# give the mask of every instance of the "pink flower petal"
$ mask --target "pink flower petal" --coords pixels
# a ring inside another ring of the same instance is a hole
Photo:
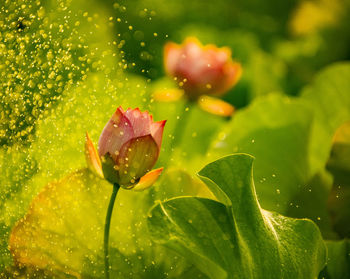
[[[126,117],[122,108],[118,106],[118,108],[106,125],[103,130],[100,136],[98,145],[99,147],[99,154],[101,157],[108,153],[111,155],[114,160],[116,160],[116,158],[122,145],[129,140],[134,137],[134,131],[131,123],[127,117]]]
[[[101,163],[100,158],[87,132],[86,133],[85,152],[85,156],[88,167],[90,170],[102,178],[103,178],[102,166]]]
[[[147,173],[143,176],[142,176],[137,184],[132,188],[134,192],[135,191],[143,191],[151,187],[158,179],[163,170],[163,168],[157,168],[159,169],[155,169]]]
[[[225,82],[223,91],[225,91],[229,89],[235,85],[239,80],[241,77],[242,73],[242,69],[241,64],[231,61],[231,62],[226,64],[223,69],[226,77],[226,82]]]
[[[173,76],[175,73],[176,68],[181,54],[181,51],[178,45],[170,42],[165,45],[164,52],[164,65],[165,69],[168,74]]]
[[[168,74],[176,79],[180,86],[185,92],[188,98],[195,100],[201,95],[205,94],[218,96],[223,94],[233,87],[238,80],[241,72],[239,64],[232,61],[230,49],[225,47],[221,48],[211,45],[202,46],[200,42],[194,38],[188,38],[181,46],[173,43],[168,43],[165,48],[165,67]]]
[[[119,172],[120,184],[128,189],[128,186],[133,184],[141,177],[151,170],[158,158],[159,154],[159,149],[157,144],[151,135],[147,135],[131,139],[122,146],[120,150],[120,153],[117,159],[117,168]]]
[[[137,108],[132,110],[130,109],[127,110],[124,115],[127,117],[130,122],[134,132],[134,137],[138,137],[150,134],[151,132],[151,127],[152,121],[151,117],[148,112],[143,112],[143,113]]]
[[[163,132],[166,121],[167,120],[162,120],[164,121],[160,121],[152,123],[151,128],[151,134],[157,144],[158,148],[160,149],[161,147]]]

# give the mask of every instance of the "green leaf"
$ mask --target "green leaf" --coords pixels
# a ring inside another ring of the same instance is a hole
[[[308,106],[315,116],[315,122],[312,131],[311,152],[312,156],[310,157],[311,165],[318,171],[324,168],[329,157],[332,144],[332,138],[339,127],[344,123],[350,120],[350,96],[349,92],[350,88],[350,63],[346,62],[333,64],[322,71],[317,75],[313,83],[305,88],[302,92],[301,97],[301,102]]]
[[[153,190],[155,195],[155,201],[161,201],[175,197],[182,196],[194,196],[215,199],[215,197],[212,193],[206,186],[197,176],[193,176],[187,172],[181,169],[172,167],[165,170],[165,174],[161,176],[161,180],[159,183],[160,187],[152,187],[151,190]]]
[[[350,278],[350,243],[348,239],[346,239],[339,241],[325,241],[328,249],[328,257],[327,264],[325,268],[320,275],[319,278],[334,279],[339,279]]]
[[[350,150],[349,146],[350,140],[349,134],[350,108],[350,62],[342,62],[330,66],[318,74],[313,83],[304,89],[300,101],[308,107],[315,115],[311,133],[310,150],[310,164],[315,172],[322,172],[326,166],[334,177],[333,187],[329,197],[324,197],[323,200],[328,200],[327,208],[322,211],[328,210],[330,214],[333,228],[341,238],[350,237],[349,216],[350,187],[349,180],[350,176],[349,167],[349,158]],[[304,214],[298,216],[306,216]],[[320,196],[318,192],[317,196]]]
[[[305,102],[309,102],[313,107],[319,119],[323,120],[323,124],[326,129],[333,134],[338,127],[350,118],[350,113],[349,109],[350,105],[350,96],[348,93],[350,86],[350,62],[343,62],[341,63],[333,64],[319,73],[312,84],[306,87],[302,93],[302,97]]]
[[[286,215],[290,217],[299,218],[308,218],[312,220],[317,224],[321,231],[324,238],[327,239],[337,239],[337,236],[333,229],[333,223],[330,217],[329,210],[329,205],[328,203],[333,183],[333,178],[331,174],[326,171],[318,173],[311,178],[306,187],[301,188],[299,192],[291,199],[290,206],[287,210]]]
[[[307,199],[301,196],[311,189],[310,185],[317,174],[323,173],[331,150],[332,138],[337,128],[343,123],[350,119],[350,98],[348,93],[350,76],[350,63],[340,63],[329,67],[320,73],[312,84],[304,90],[300,98],[288,98],[276,95],[270,95],[258,98],[248,107],[237,112],[231,122],[219,133],[208,154],[210,158],[216,158],[234,152],[246,152],[256,157],[256,165],[254,174],[258,196],[264,208],[277,211],[286,214],[290,209]],[[311,216],[300,207],[297,211],[302,214],[297,217]],[[327,191],[322,190],[324,194],[322,204],[327,198]],[[318,186],[314,185],[316,191]],[[325,212],[326,208],[321,209]]]
[[[200,171],[199,175],[221,202],[202,198],[186,197],[173,199],[157,204],[152,210],[148,222],[154,241],[173,249],[190,260],[201,270],[211,278],[261,278],[265,276],[272,278],[316,278],[326,262],[326,248],[317,226],[310,220],[301,220],[284,217],[278,214],[264,210],[260,207],[256,197],[252,174],[253,157],[243,154],[236,154],[221,159],[209,164]]]
[[[253,155],[256,159],[254,174],[255,182],[257,193],[263,207],[269,210],[275,210],[284,214],[290,205],[291,199],[306,185],[309,179],[313,176],[309,162],[309,152],[310,130],[312,123],[312,113],[306,107],[295,100],[277,95],[269,95],[264,97],[256,99],[250,106],[245,109],[238,111],[234,117],[218,135],[212,146],[208,154],[210,159],[216,159],[222,156],[237,152],[247,153]]]
[[[331,215],[333,228],[341,238],[350,238],[350,222],[349,224],[350,216],[350,122],[347,122],[339,128],[333,138],[333,144],[330,157],[327,163],[327,168],[334,177],[333,187],[328,199],[328,209]]]
[[[350,174],[350,122],[347,122],[340,126],[337,130],[333,138],[333,143],[332,148],[331,155],[327,163],[327,167],[337,178],[337,183],[347,183],[347,178]]]

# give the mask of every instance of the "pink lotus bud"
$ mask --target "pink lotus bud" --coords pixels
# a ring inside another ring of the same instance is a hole
[[[161,146],[163,132],[165,121],[154,122],[152,116],[145,112],[142,113],[138,108],[132,110],[130,109],[124,111],[120,106],[116,111],[106,125],[101,133],[98,145],[99,154],[95,153],[91,148],[91,144],[87,143],[86,156],[88,164],[97,174],[103,173],[104,178],[113,183],[117,183],[124,188],[142,190],[151,186],[156,181],[163,168],[151,171],[158,158]],[[102,163],[98,163],[100,159]]]
[[[194,38],[189,38],[181,45],[170,42],[166,44],[164,54],[165,68],[168,75],[176,79],[180,87],[183,88],[187,96],[193,100],[204,94],[208,95],[219,96],[224,94],[236,84],[240,77],[242,72],[240,64],[232,61],[230,48],[218,48],[213,45],[202,46],[198,40]]]

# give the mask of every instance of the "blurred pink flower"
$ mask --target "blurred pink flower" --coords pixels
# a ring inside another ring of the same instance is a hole
[[[240,78],[242,70],[240,64],[232,60],[230,49],[225,47],[219,48],[213,45],[202,46],[200,42],[194,38],[188,38],[180,45],[170,42],[165,45],[164,58],[165,68],[168,75],[176,79],[180,87],[183,88],[188,98],[194,100],[203,95],[221,96],[234,86]]]
[[[162,171],[162,168],[151,171],[158,158],[161,146],[164,126],[167,121],[154,122],[152,116],[147,112],[142,112],[137,108],[124,111],[120,106],[118,108],[104,128],[100,136],[98,146],[98,154],[87,134],[86,145],[86,157],[89,167],[96,173],[113,183],[118,183],[121,187],[136,190],[142,190],[151,186],[156,180]]]

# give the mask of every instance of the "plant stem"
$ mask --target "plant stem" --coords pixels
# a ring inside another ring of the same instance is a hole
[[[117,183],[113,183],[113,190],[108,207],[105,223],[104,234],[104,251],[105,271],[105,278],[108,279],[110,278],[110,274],[109,253],[109,240],[110,226],[113,209],[115,201],[118,191],[120,187]]]
[[[182,112],[175,126],[173,134],[174,134],[174,139],[171,145],[171,150],[170,160],[175,150],[181,143],[183,139],[183,135],[187,126],[191,112],[192,107],[193,109],[192,102],[193,101],[186,101],[182,109]]]

